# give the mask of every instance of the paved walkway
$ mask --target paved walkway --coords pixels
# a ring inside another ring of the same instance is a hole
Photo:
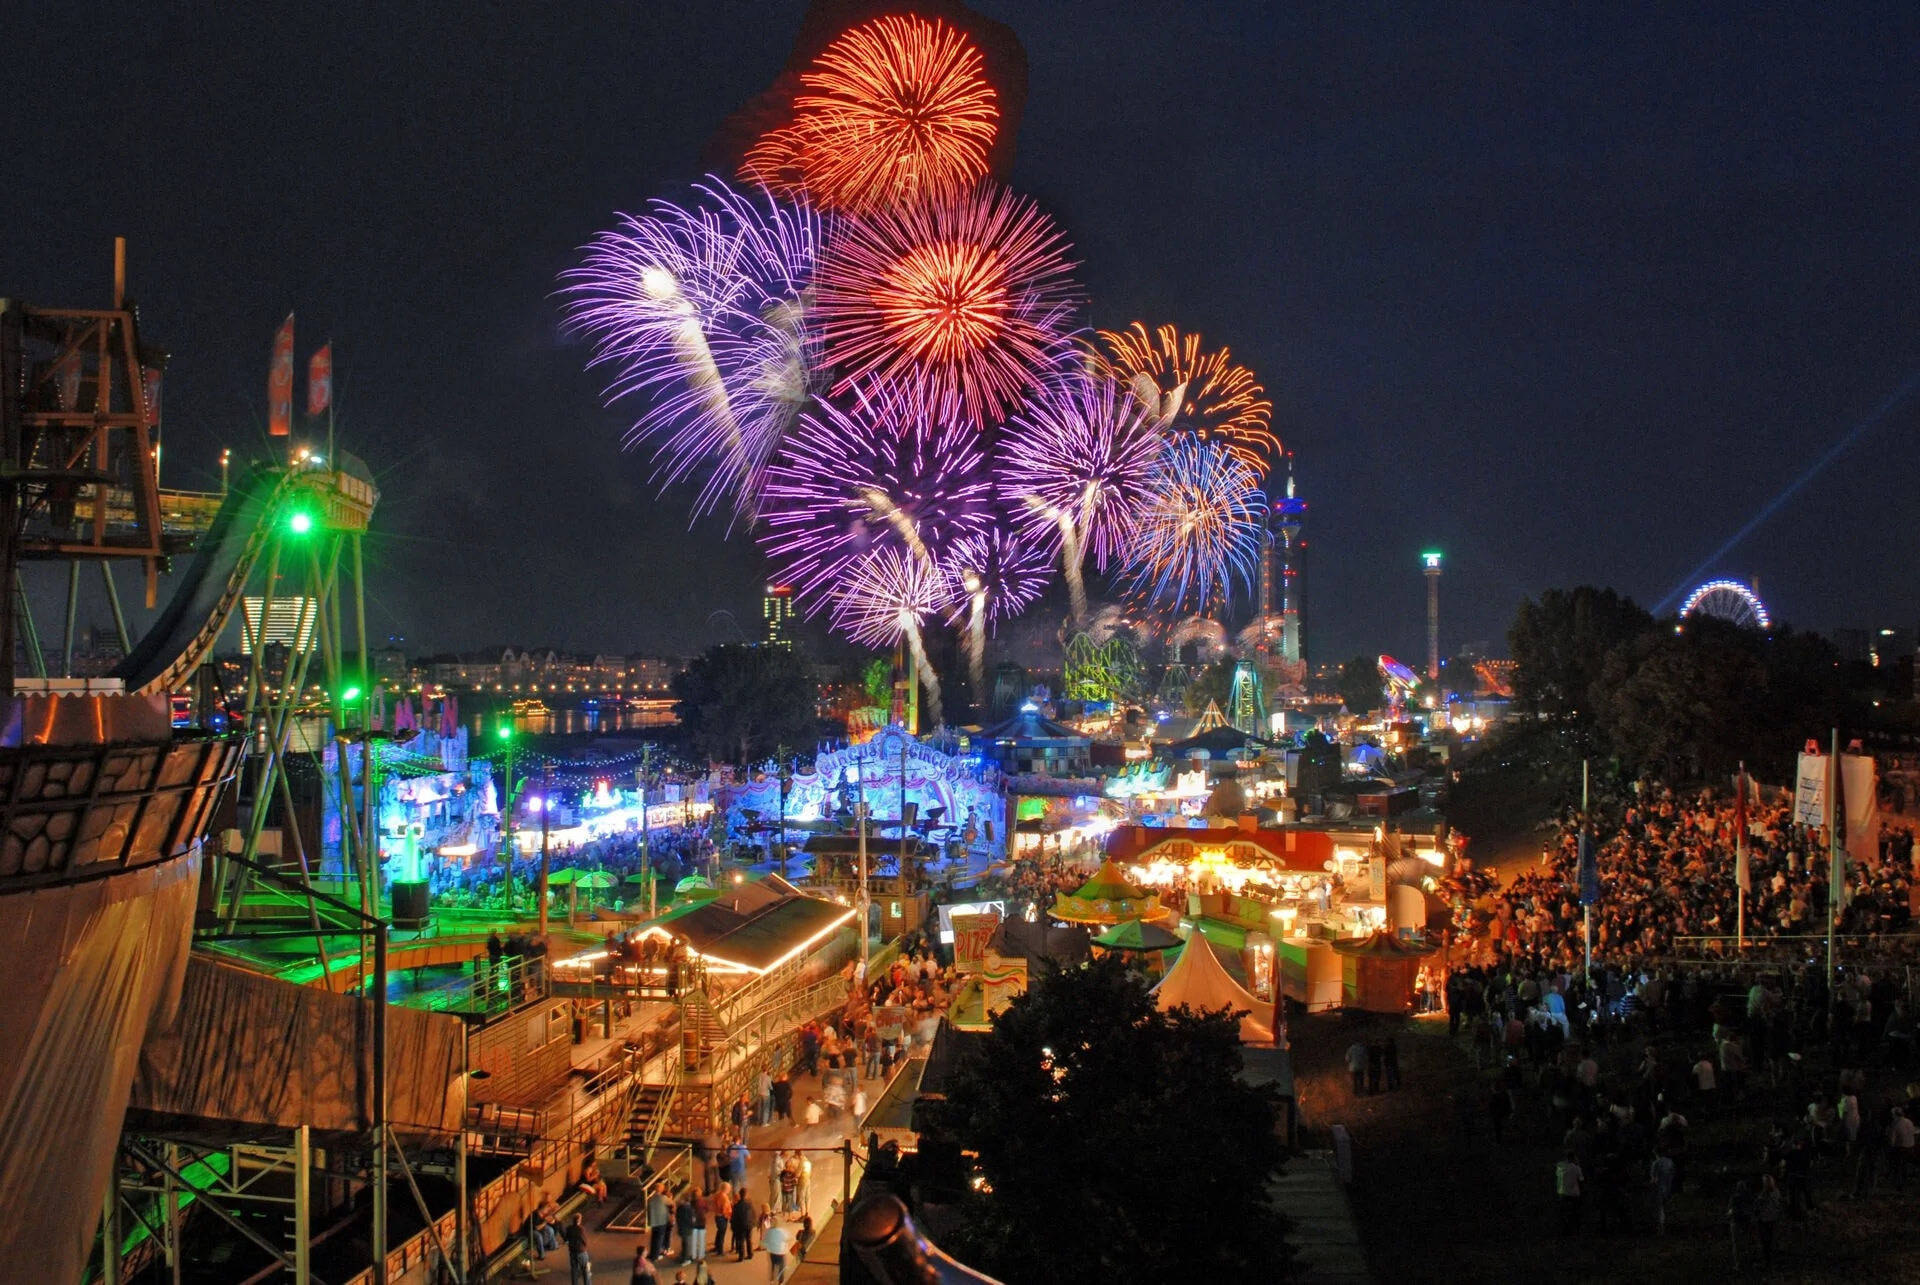
[[[779,1149],[805,1148],[812,1165],[808,1204],[816,1229],[824,1225],[842,1194],[844,1165],[839,1149],[855,1125],[850,1114],[837,1123],[824,1122],[814,1127],[781,1124],[749,1130],[748,1190],[755,1205],[764,1208],[769,1187],[772,1158]],[[597,1282],[625,1282],[636,1248],[644,1243],[645,1234],[592,1230],[611,1212],[605,1209],[587,1214]],[[757,1249],[752,1261],[736,1262],[730,1234],[725,1258],[710,1254],[706,1262],[707,1275],[719,1285],[757,1285],[770,1279],[769,1259]],[[818,1076],[793,1077],[795,1114],[801,1116],[808,1095],[820,1095],[823,1086]],[[657,1266],[663,1285],[679,1270],[690,1283],[696,1279],[695,1267],[673,1256]],[[879,1081],[865,1081],[870,1102],[878,1093]],[[797,1231],[799,1215],[785,1216],[786,1226]],[[563,1272],[564,1258],[550,1259]],[[859,1166],[856,1162],[854,1179],[857,1184]]]
[[[1351,1207],[1326,1152],[1307,1152],[1290,1160],[1283,1175],[1268,1188],[1274,1204],[1294,1221],[1288,1240],[1297,1248],[1301,1273],[1296,1279],[1300,1285],[1370,1285],[1371,1279],[1364,1259]]]

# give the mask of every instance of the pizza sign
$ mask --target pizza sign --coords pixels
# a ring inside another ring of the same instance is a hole
[[[954,961],[956,969],[964,974],[978,972],[983,967],[989,945],[1001,921],[999,914],[989,912],[978,914],[957,914],[952,917],[954,944]]]

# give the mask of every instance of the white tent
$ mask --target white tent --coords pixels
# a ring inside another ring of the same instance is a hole
[[[1271,1005],[1258,1000],[1231,978],[1203,935],[1196,927],[1173,967],[1152,990],[1158,1008],[1165,1011],[1182,1006],[1198,1011],[1229,1009],[1245,1013],[1240,1020],[1240,1035],[1243,1043],[1272,1043],[1273,1038]]]

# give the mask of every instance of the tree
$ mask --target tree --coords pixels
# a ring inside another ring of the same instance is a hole
[[[1237,1020],[1224,1013],[1159,1012],[1140,977],[1112,956],[1071,971],[1043,965],[1030,990],[994,1020],[992,1032],[958,1066],[932,1121],[952,1142],[976,1155],[981,1180],[962,1205],[962,1225],[949,1247],[958,1258],[1013,1285],[1159,1285],[1171,1281],[1274,1281],[1290,1273],[1285,1218],[1268,1203],[1267,1188],[1282,1162],[1272,1093],[1241,1082]]]
[[[1538,601],[1524,600],[1509,631],[1509,647],[1514,664],[1514,701],[1525,711],[1553,718],[1593,721],[1592,692],[1611,652],[1620,645],[1653,629],[1653,617],[1630,599],[1608,589],[1581,586],[1571,590],[1548,590]]]
[[[1362,716],[1384,704],[1384,685],[1376,659],[1361,655],[1341,664],[1337,684],[1337,692],[1350,713]]]
[[[1729,777],[1740,763],[1768,778],[1781,779],[1791,770],[1793,752],[1807,737],[1818,737],[1829,727],[1855,724],[1860,712],[1845,709],[1836,652],[1825,640],[1783,627],[1770,634],[1711,618],[1691,618],[1682,630],[1654,629],[1612,649],[1591,692],[1596,728],[1629,767],[1677,780]]]
[[[779,744],[809,745],[817,740],[816,685],[811,666],[798,647],[765,647],[725,643],[710,649],[673,680],[681,721],[694,748],[710,759],[744,765],[769,756]]]

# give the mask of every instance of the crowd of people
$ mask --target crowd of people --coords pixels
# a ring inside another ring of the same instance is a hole
[[[1777,938],[1818,936],[1826,933],[1829,861],[1822,832],[1791,823],[1785,802],[1748,803],[1746,835],[1750,889],[1742,918],[1736,880],[1737,808],[1730,796],[1708,792],[1684,796],[1659,786],[1599,799],[1585,819],[1569,808],[1543,848],[1540,866],[1515,878],[1474,928],[1492,956],[1521,953],[1541,963],[1570,967],[1584,959],[1583,916],[1576,887],[1582,823],[1591,826],[1602,895],[1591,911],[1594,956],[1619,961],[1670,956],[1681,939],[1744,939],[1759,946]],[[1876,857],[1849,865],[1836,930],[1843,935],[1885,940],[1911,927],[1913,833],[1891,826],[1882,833]]]
[[[615,878],[615,886],[597,895],[604,904],[615,906],[636,896],[645,901],[644,886],[626,877],[642,875],[650,866],[656,878],[669,889],[682,878],[705,870],[710,843],[703,825],[653,828],[644,841],[637,831],[607,835],[550,857],[549,874],[565,870],[603,871]],[[476,859],[467,865],[451,859],[436,859],[429,878],[432,904],[449,908],[508,911],[508,864],[495,859]],[[513,859],[511,866],[513,908],[530,906],[541,863],[537,855]],[[551,890],[550,896],[561,896],[560,890]]]
[[[1707,1196],[1723,1214],[1736,1266],[1772,1261],[1779,1226],[1802,1222],[1823,1196],[1906,1189],[1920,1105],[1912,972],[1897,935],[1909,929],[1912,835],[1890,828],[1875,857],[1851,869],[1838,929],[1854,946],[1831,982],[1819,949],[1767,953],[1766,942],[1825,933],[1827,853],[1821,836],[1791,824],[1783,804],[1749,804],[1746,817],[1751,882],[1744,925],[1751,951],[1716,960],[1681,959],[1684,938],[1731,938],[1736,934],[1735,806],[1729,798],[1651,788],[1601,802],[1587,818],[1564,813],[1539,863],[1499,890],[1484,883],[1457,888],[1455,964],[1441,979],[1451,1034],[1469,1044],[1484,1094],[1456,1102],[1469,1146],[1484,1133],[1500,1144],[1522,1134],[1554,1143],[1551,1181],[1563,1236],[1589,1227],[1665,1233],[1670,1205],[1682,1190]],[[1602,897],[1593,908],[1593,970],[1587,973],[1577,870],[1581,825],[1591,823]],[[1737,1159],[1704,1173],[1690,1168],[1690,1135],[1711,1119],[1737,1138]],[[1363,1093],[1364,1057],[1359,1045],[1347,1055],[1356,1094]]]

